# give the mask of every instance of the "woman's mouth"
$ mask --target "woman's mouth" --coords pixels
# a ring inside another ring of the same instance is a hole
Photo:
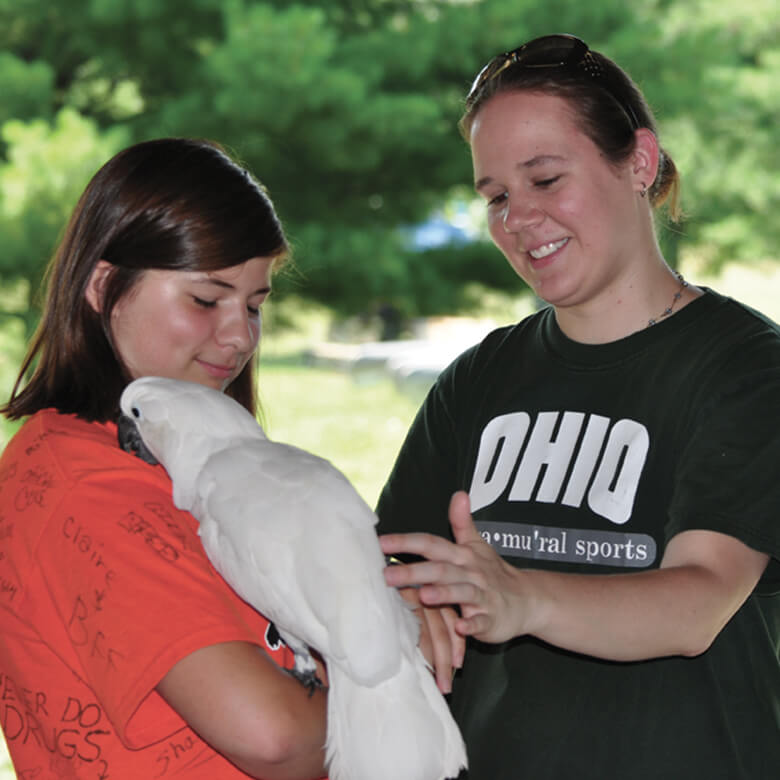
[[[528,254],[535,260],[541,260],[549,256],[560,249],[568,243],[569,237],[547,243],[528,251]]]

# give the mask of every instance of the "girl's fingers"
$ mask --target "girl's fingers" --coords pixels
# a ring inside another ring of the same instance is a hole
[[[453,674],[455,669],[462,668],[464,662],[466,646],[465,638],[456,631],[456,624],[459,618],[458,613],[452,608],[441,608],[440,613],[448,631],[452,650],[452,656]]]
[[[412,606],[420,621],[420,632],[419,647],[425,658],[433,670],[437,686],[444,695],[451,692],[453,672],[462,665],[465,651],[465,641],[455,630],[454,625],[458,616],[451,607],[435,608],[427,608],[422,605],[419,598],[419,591],[414,589],[403,589],[398,591],[406,602]]]
[[[444,695],[451,691],[452,676],[454,671],[453,646],[449,630],[444,616],[448,609],[431,609],[423,607],[423,618],[427,625],[431,644],[432,664],[438,688]]]

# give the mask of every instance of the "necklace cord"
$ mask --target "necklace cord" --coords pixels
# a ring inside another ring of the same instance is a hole
[[[682,297],[683,291],[689,284],[678,270],[674,272],[680,284],[679,288],[675,293],[671,303],[657,318],[651,319],[648,320],[648,326],[655,325],[659,320],[671,315],[676,304],[680,299]]]

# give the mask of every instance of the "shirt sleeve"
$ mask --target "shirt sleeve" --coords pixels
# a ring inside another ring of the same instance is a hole
[[[74,671],[94,690],[118,734],[129,747],[143,747],[154,733],[159,738],[161,727],[179,728],[184,724],[153,689],[178,660],[201,647],[235,639],[261,644],[264,619],[238,599],[208,561],[197,534],[197,523],[189,513],[177,510],[156,469],[143,465],[142,469],[98,472],[80,482],[77,490],[71,490],[52,516],[49,532],[43,535],[36,556],[76,660]],[[81,566],[65,568],[57,558],[63,539],[81,552]]]
[[[380,495],[377,507],[379,533],[424,531],[450,538],[448,511],[449,500],[454,491],[468,488],[458,483],[457,466],[459,451],[451,392],[455,381],[455,365],[444,371],[427,395],[408,432],[389,477]]]
[[[763,585],[780,585],[780,522],[780,480],[777,475],[780,458],[780,360],[776,339],[768,348],[758,340],[748,344],[722,369],[716,386],[702,388],[700,408],[692,436],[679,459],[680,467],[666,532],[667,539],[684,530],[707,529],[734,536],[755,549],[769,554],[773,559],[762,580]]]

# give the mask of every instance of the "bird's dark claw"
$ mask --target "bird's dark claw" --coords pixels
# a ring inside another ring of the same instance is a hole
[[[309,671],[301,672],[293,668],[285,668],[285,671],[297,680],[307,689],[310,698],[316,690],[324,688],[324,684],[317,675],[315,671]]]

